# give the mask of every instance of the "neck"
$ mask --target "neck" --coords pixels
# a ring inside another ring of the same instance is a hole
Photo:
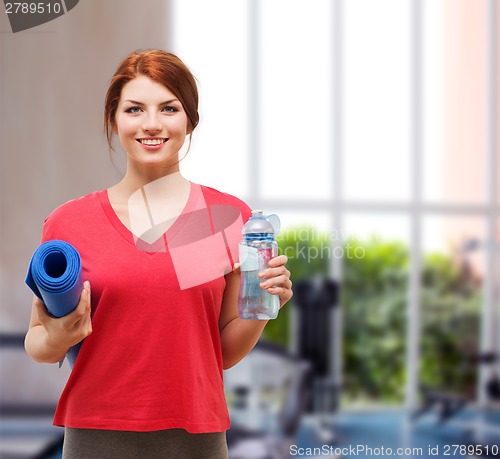
[[[189,181],[185,179],[179,170],[160,173],[156,170],[152,173],[147,175],[143,174],[138,175],[131,173],[127,170],[126,174],[120,182],[109,189],[113,195],[120,201],[127,199],[134,193],[141,189],[155,190],[155,192],[160,192],[164,196],[173,196],[180,192],[181,193],[189,188]]]
[[[138,237],[149,243],[155,242],[161,234],[165,232],[181,213],[189,198],[191,186],[190,182],[183,177],[180,172],[176,171],[168,174],[157,174],[154,180],[148,181],[142,176],[138,178],[127,174],[120,182],[108,189],[108,196],[113,209],[124,225]],[[149,231],[152,221],[157,222],[158,230]],[[148,235],[143,234],[145,228],[149,228],[147,231]]]
[[[130,161],[127,165],[127,169],[123,178],[119,184],[121,189],[128,190],[132,193],[141,188],[146,186],[151,183],[156,181],[160,182],[165,186],[178,186],[180,182],[186,182],[180,171],[178,163],[168,167],[151,167],[135,164],[130,164]]]

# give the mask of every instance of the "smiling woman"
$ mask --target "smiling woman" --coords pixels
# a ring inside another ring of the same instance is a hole
[[[144,75],[140,75],[124,85],[113,125],[113,131],[118,137],[128,156],[127,173],[135,173],[133,169],[139,165],[168,167],[173,173],[179,170],[178,152],[184,144],[186,135],[190,133],[187,116],[179,99],[163,85]]]
[[[189,181],[179,172],[179,152],[198,124],[198,99],[196,83],[190,71],[176,56],[158,49],[131,53],[119,66],[106,96],[104,120],[109,146],[113,135],[117,136],[127,156],[127,169],[121,181],[107,189],[95,192],[60,206],[45,220],[42,241],[60,239],[71,243],[81,255],[84,287],[75,311],[60,319],[51,318],[41,300],[34,298],[30,325],[26,338],[26,350],[33,359],[42,362],[59,362],[70,347],[84,339],[67,384],[58,403],[54,423],[67,429],[63,458],[95,457],[116,458],[136,457],[165,458],[192,457],[227,458],[225,432],[230,424],[224,393],[223,371],[239,362],[255,345],[268,321],[241,320],[238,313],[239,268],[237,262],[237,246],[243,225],[250,216],[250,208],[236,197]],[[260,287],[279,296],[281,307],[292,297],[290,273],[285,266],[287,258],[282,255],[272,259],[259,276],[266,281]]]

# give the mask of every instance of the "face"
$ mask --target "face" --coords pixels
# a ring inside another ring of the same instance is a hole
[[[181,103],[166,87],[144,75],[139,75],[123,87],[115,118],[114,132],[118,135],[121,144],[128,155],[128,166],[154,166],[171,168],[173,172],[179,170],[178,153],[184,143],[188,130],[188,120]]]

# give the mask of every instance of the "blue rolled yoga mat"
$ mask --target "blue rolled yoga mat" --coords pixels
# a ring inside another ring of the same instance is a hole
[[[81,259],[77,250],[67,242],[59,240],[51,240],[41,244],[33,254],[25,281],[37,297],[42,300],[50,313],[57,318],[62,317],[73,311],[77,306],[83,286],[83,279],[81,273]],[[72,368],[82,342],[68,349],[66,356]]]

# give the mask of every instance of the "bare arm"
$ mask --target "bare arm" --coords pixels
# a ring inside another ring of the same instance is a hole
[[[91,309],[90,292],[90,284],[85,282],[81,294],[79,302],[75,310],[66,316],[59,318],[55,318],[49,315],[43,302],[35,296],[33,300],[31,317],[28,331],[25,338],[25,347],[26,351],[31,358],[37,362],[52,363],[60,362],[64,357],[69,348],[76,344],[89,335],[92,331],[91,319],[90,314]]]
[[[219,321],[224,369],[231,368],[247,355],[254,347],[261,335],[268,321],[264,320],[244,320],[239,317],[238,308],[238,296],[240,277],[238,264],[235,270],[226,276],[226,286],[222,303],[221,315]],[[284,267],[288,257],[282,255],[273,259],[269,263],[269,268],[259,273],[259,277],[267,280],[260,286],[271,293],[280,295],[280,308],[294,295],[291,289],[290,272]]]

